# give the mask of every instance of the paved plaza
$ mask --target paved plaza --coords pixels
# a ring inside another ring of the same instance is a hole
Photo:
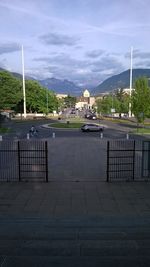
[[[61,180],[68,181],[106,181],[107,159],[107,140],[101,140],[100,137],[86,138],[82,138],[78,137],[69,139],[64,137],[65,138],[57,138],[48,140],[48,157],[49,179],[51,181],[63,181]]]
[[[87,137],[83,138],[75,135],[69,137],[54,138],[48,139],[48,159],[49,179],[49,183],[41,182],[0,182],[0,267],[57,267],[110,267],[108,266],[119,267],[141,267],[150,266],[150,183],[148,182],[120,182],[106,183],[107,140],[101,140],[99,136]]]
[[[126,183],[87,182],[74,182],[61,182],[37,183],[0,183],[0,259],[1,267],[38,266],[66,267],[85,266],[108,266],[149,266],[150,262],[150,258],[149,254],[150,248],[150,183]]]
[[[150,216],[150,183],[141,182],[120,182],[116,183],[94,182],[66,182],[35,183],[22,183],[24,182],[16,183],[0,183],[0,215],[5,217],[14,216],[32,216],[46,217],[48,216],[52,217],[61,216],[77,216],[81,215],[112,216],[112,215],[119,216],[125,215],[126,216],[132,215],[133,216]]]

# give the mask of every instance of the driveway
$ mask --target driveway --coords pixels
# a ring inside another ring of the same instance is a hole
[[[68,139],[70,138],[57,138],[48,140],[49,162],[49,180],[58,180],[63,181],[61,180],[74,181],[84,181],[88,180],[93,181],[102,181],[106,180],[106,145],[107,145],[106,141],[102,140],[98,138],[88,138],[77,137]]]

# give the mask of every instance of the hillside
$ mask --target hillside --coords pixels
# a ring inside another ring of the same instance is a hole
[[[15,77],[19,79],[22,79],[22,74],[14,72],[11,72],[5,69],[1,68],[0,67],[0,71],[6,71],[10,73]],[[27,76],[26,75],[26,79],[29,80],[35,80],[33,77]]]
[[[43,86],[49,89],[49,90],[53,90],[56,93],[65,94],[69,94],[73,96],[78,96],[82,93],[83,89],[82,88],[77,86],[72,82],[68,80],[62,80],[54,78],[46,78],[48,79],[38,80],[37,81]],[[14,72],[10,72],[13,76],[19,79],[22,79],[22,75],[18,73]],[[29,76],[25,76],[25,79],[28,80],[35,80],[37,79],[32,78],[34,77]],[[0,68],[0,71],[7,71],[6,69]]]
[[[104,92],[108,92],[118,88],[125,88],[129,87],[130,81],[130,70],[128,70],[116,75],[115,75],[107,79],[96,87],[93,91],[93,94],[96,94]],[[133,87],[134,85],[134,81],[138,78],[142,76],[150,77],[150,69],[133,69]]]
[[[64,94],[62,93],[67,94],[68,94],[76,96],[80,95],[82,91],[82,88],[81,88],[77,86],[72,82],[67,80],[62,80],[54,78],[47,78],[49,79],[39,80],[39,81],[41,85],[47,88],[56,92],[57,93]]]

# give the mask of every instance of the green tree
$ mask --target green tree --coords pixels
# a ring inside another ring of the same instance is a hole
[[[76,102],[76,97],[75,97],[68,95],[68,96],[64,98],[64,105],[67,107],[71,107],[75,106]]]
[[[57,98],[58,104],[58,110],[61,111],[64,109],[65,105],[64,103],[64,99],[63,98],[59,98],[58,100]]]
[[[44,113],[51,112],[58,109],[58,102],[56,97],[54,93],[51,91],[47,89],[42,87],[37,81],[27,80],[25,84],[26,86],[26,100],[27,112],[40,112]],[[48,111],[47,109],[48,107]]]
[[[121,117],[121,113],[128,113],[129,107],[130,96],[129,95],[125,93],[123,89],[118,89],[115,93],[115,97],[117,101],[116,101],[117,103],[116,108],[116,112],[120,114],[120,118]]]
[[[139,123],[144,122],[145,118],[149,117],[150,113],[150,89],[148,86],[148,81],[146,77],[141,77],[135,81],[135,85],[134,87],[135,89],[133,93],[132,94],[132,111],[134,114],[138,122]]]
[[[16,78],[8,72],[6,71],[0,71],[0,109],[12,109],[14,110],[18,102],[21,100],[22,96],[21,82],[20,80]]]
[[[96,100],[97,108],[97,112],[100,114],[109,114],[111,113],[112,103],[112,99],[111,95],[107,95],[109,96],[106,96],[102,99],[98,99]]]
[[[40,112],[44,113],[51,112],[54,110],[58,111],[58,101],[55,94],[51,91],[43,87],[36,81],[30,80],[26,80],[25,82],[26,94],[26,106],[27,112]],[[23,111],[23,97],[22,80],[19,79],[10,74],[9,72],[5,71],[1,71],[0,74],[0,109],[12,109],[18,112],[22,113]]]

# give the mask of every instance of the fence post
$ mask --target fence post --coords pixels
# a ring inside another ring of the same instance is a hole
[[[21,180],[21,175],[20,162],[20,141],[17,142],[18,146],[17,149],[18,147],[18,167],[19,179],[19,183]]]
[[[103,132],[100,133],[100,138],[103,139]]]
[[[48,182],[48,152],[47,141],[45,141],[45,153],[46,167],[46,182]]]
[[[52,138],[55,138],[55,132],[52,133]]]
[[[135,176],[134,178],[135,172],[135,141],[134,139],[133,148],[133,182],[134,180]]]
[[[126,138],[128,141],[129,137],[129,133],[126,134]]]
[[[109,182],[109,153],[110,145],[109,141],[107,141],[107,182]]]
[[[27,140],[31,139],[30,138],[30,134],[28,132],[27,134]]]
[[[4,140],[2,139],[2,135],[0,135],[0,141]]]

